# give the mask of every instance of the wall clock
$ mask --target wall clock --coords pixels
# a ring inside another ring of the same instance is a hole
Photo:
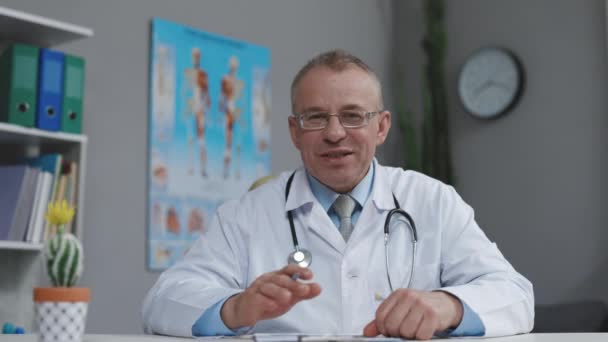
[[[524,71],[520,61],[509,49],[489,47],[481,49],[472,54],[465,62],[460,73],[458,81],[458,94],[463,105],[467,111],[477,118],[487,119],[496,118],[510,111],[517,103],[522,94],[524,86]]]

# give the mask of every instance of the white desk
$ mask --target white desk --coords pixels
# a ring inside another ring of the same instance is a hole
[[[494,338],[463,338],[441,339],[435,339],[432,341],[447,341],[470,340],[487,340],[493,342],[608,342],[608,333],[556,333],[552,334],[529,334],[506,337]],[[158,342],[195,341],[191,339],[158,336],[144,335],[102,335],[90,334],[85,336],[84,342]],[[19,335],[0,335],[0,342],[37,342],[37,335],[33,334]],[[222,342],[243,342],[248,340],[240,339],[220,338],[213,341]]]

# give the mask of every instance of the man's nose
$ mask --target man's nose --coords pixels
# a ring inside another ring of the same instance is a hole
[[[346,135],[346,131],[340,122],[338,116],[330,116],[327,126],[324,129],[324,138],[328,141],[334,143],[339,141],[343,139]]]

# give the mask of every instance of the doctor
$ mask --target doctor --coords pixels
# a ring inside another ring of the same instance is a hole
[[[475,221],[473,211],[451,187],[419,173],[380,165],[374,158],[376,148],[385,141],[391,125],[391,113],[384,110],[380,84],[374,72],[361,60],[341,50],[335,50],[317,56],[301,69],[292,83],[292,105],[294,114],[288,118],[292,141],[300,153],[304,167],[295,170],[287,197],[286,188],[292,172],[287,172],[238,199],[220,206],[206,234],[199,239],[184,258],[162,274],[145,299],[142,313],[146,332],[182,336],[270,332],[401,336],[405,338],[428,339],[435,335],[461,336],[470,335],[498,336],[529,332],[533,327],[534,303],[532,285],[507,262],[494,243],[490,242]],[[417,249],[413,249],[410,234],[403,222],[392,223],[388,269],[385,264],[384,223],[387,213],[398,204],[411,216],[417,229]],[[287,264],[287,256],[295,250],[287,211],[292,213],[298,245],[311,253],[314,262],[307,268]]]

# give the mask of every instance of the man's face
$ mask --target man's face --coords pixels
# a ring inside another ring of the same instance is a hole
[[[337,116],[331,116],[327,126],[320,130],[303,130],[295,117],[289,117],[289,124],[292,141],[301,154],[304,165],[309,173],[336,192],[344,193],[353,189],[365,177],[375,153],[377,147],[384,142],[390,128],[390,112],[383,111],[371,118],[367,126],[356,128],[343,128]],[[378,85],[374,79],[358,67],[353,66],[337,72],[325,67],[316,67],[305,74],[295,89],[294,106],[296,113],[315,112],[325,112],[334,114],[347,110],[360,110],[364,112],[379,111],[381,102]]]

